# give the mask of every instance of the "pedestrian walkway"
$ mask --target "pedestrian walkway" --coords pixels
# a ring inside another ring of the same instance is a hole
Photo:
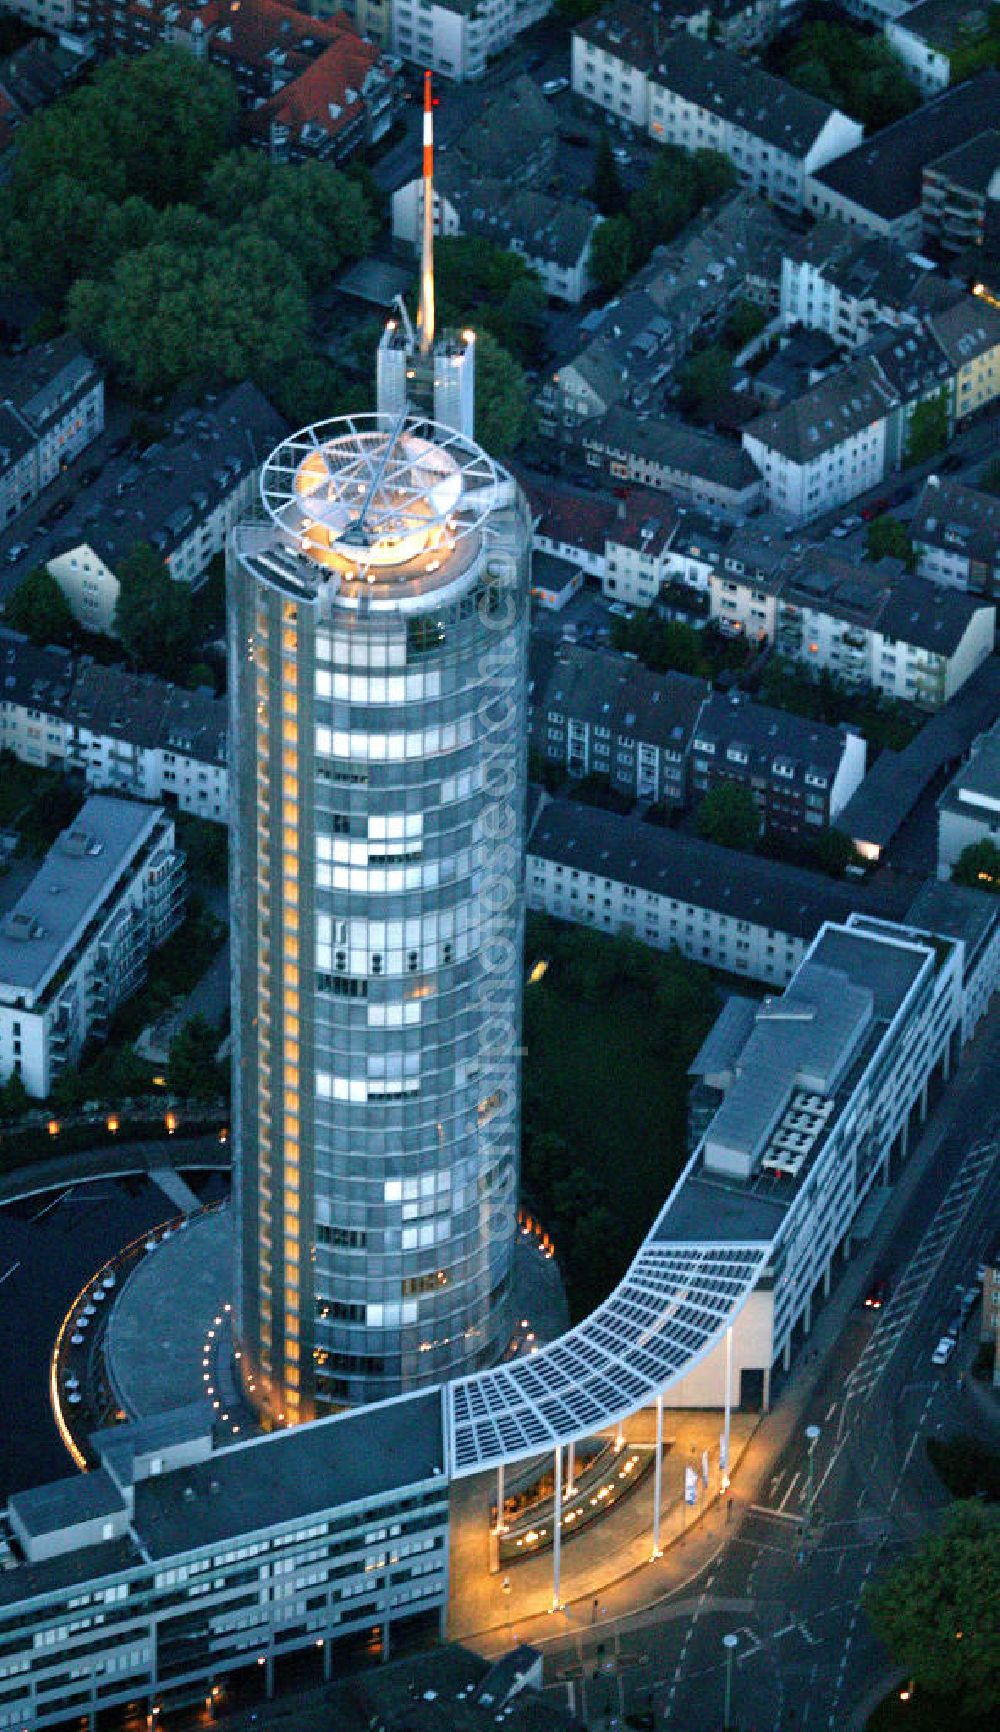
[[[189,1215],[198,1211],[202,1206],[200,1200],[177,1170],[161,1166],[150,1169],[150,1177],[183,1214]]]

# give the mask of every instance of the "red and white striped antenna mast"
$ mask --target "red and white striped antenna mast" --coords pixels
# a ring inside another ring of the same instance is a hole
[[[422,234],[420,303],[418,315],[421,354],[429,353],[434,342],[435,316],[433,243],[434,229],[433,176],[433,130],[432,75],[429,69],[424,71],[423,132],[423,230]]]

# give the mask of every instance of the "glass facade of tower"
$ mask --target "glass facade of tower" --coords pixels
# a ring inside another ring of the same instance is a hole
[[[324,424],[286,442],[264,467],[264,515],[233,533],[228,568],[233,763],[232,873],[238,1329],[245,1373],[262,1408],[290,1424],[345,1402],[369,1401],[468,1371],[499,1358],[510,1334],[517,1187],[527,606],[530,524],[517,486],[468,441],[430,424],[374,416]]]

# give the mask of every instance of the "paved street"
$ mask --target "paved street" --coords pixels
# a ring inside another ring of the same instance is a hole
[[[866,1583],[933,1522],[948,1498],[926,1461],[925,1438],[966,1428],[996,1432],[997,1418],[977,1390],[958,1392],[956,1372],[974,1356],[978,1314],[968,1326],[956,1360],[946,1369],[931,1368],[930,1351],[952,1314],[954,1284],[967,1284],[994,1228],[1000,1188],[1000,1159],[989,1135],[999,1114],[1000,1015],[994,1013],[928,1124],[927,1132],[886,1206],[877,1237],[843,1276],[736,1480],[736,1518],[729,1527],[709,1520],[700,1538],[659,1564],[661,1587],[649,1568],[605,1591],[601,1627],[591,1628],[586,1604],[571,1607],[565,1631],[520,1630],[547,1648],[547,1683],[595,1729],[652,1713],[654,1727],[716,1732],[723,1722],[726,1663],[723,1635],[736,1634],[732,1671],[732,1725],[758,1732],[835,1732],[865,1723],[862,1707],[870,1693],[890,1687],[891,1664],[870,1633],[860,1605]],[[890,1299],[880,1313],[865,1309],[862,1300],[875,1268],[889,1283]],[[807,1426],[819,1426],[810,1474]]]

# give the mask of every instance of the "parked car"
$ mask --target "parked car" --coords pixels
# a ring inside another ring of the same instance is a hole
[[[569,88],[571,82],[567,77],[561,76],[544,81],[542,88],[543,95],[550,96],[554,96]]]
[[[633,619],[633,610],[621,601],[612,603],[609,609],[610,615],[627,620]]]
[[[28,551],[28,544],[23,542],[16,542],[7,550],[6,559],[9,564],[14,564],[22,555]]]
[[[613,159],[621,166],[627,166],[631,161],[631,156],[629,151],[623,146],[615,146],[612,151]]]
[[[945,1335],[939,1341],[931,1357],[931,1363],[935,1366],[942,1366],[948,1363],[956,1348],[956,1340],[953,1336]]]
[[[883,1307],[888,1297],[888,1284],[884,1277],[875,1277],[872,1282],[864,1299],[865,1307],[877,1310]]]

